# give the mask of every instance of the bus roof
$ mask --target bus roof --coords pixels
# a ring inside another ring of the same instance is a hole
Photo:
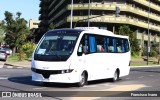
[[[127,39],[130,37],[122,35],[117,35],[112,32],[108,30],[102,29],[97,28],[99,27],[77,27],[73,29],[68,28],[64,28],[51,30],[48,32],[55,31],[73,31],[82,32],[90,34],[90,33],[93,34],[102,35],[116,37],[123,38],[127,38]]]

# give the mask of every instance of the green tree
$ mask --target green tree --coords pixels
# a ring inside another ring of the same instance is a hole
[[[54,29],[54,25],[55,24],[51,23],[48,28],[49,30],[53,30]]]
[[[136,54],[136,55],[140,52],[140,48],[138,44],[138,40],[136,38],[136,33],[132,31],[129,27],[130,26],[124,25],[120,27],[118,31],[119,32],[115,32],[120,35],[124,35],[129,36],[130,43],[131,49],[131,53],[132,55]]]
[[[13,51],[14,54],[17,47],[19,54],[19,60],[22,60],[23,58],[23,54],[24,56],[23,50],[21,49],[23,44],[26,42],[26,35],[29,34],[29,29],[27,27],[27,21],[23,18],[21,18],[21,13],[19,12],[16,13],[16,17],[14,18],[13,19],[13,14],[7,11],[5,11],[4,16],[5,14],[5,18],[4,20],[6,24],[5,29],[6,32],[5,41],[10,47],[11,49],[12,47]]]
[[[31,58],[32,56],[32,54],[36,46],[37,45],[31,42],[26,42],[28,43],[23,44],[22,48],[25,53],[27,58]]]
[[[5,30],[3,26],[4,26],[3,20],[1,23],[0,21],[0,43],[4,42],[5,33],[4,29]]]

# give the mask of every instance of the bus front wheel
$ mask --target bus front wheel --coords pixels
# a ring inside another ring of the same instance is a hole
[[[84,71],[81,75],[80,80],[80,82],[78,82],[78,87],[83,87],[86,83],[87,85],[87,75]]]
[[[119,72],[120,71],[116,70],[112,79],[113,83],[114,82],[119,80]]]

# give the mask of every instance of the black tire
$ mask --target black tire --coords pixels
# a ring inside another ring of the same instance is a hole
[[[112,79],[113,82],[115,82],[119,80],[119,74],[118,70],[116,70]]]
[[[78,87],[82,87],[87,84],[87,76],[85,72],[84,71],[81,75],[80,83],[79,81],[78,83]]]

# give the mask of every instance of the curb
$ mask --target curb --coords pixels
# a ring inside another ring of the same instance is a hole
[[[147,67],[145,68],[150,67],[160,67],[160,65],[150,65],[148,66],[130,66],[130,68],[142,68]]]
[[[2,68],[6,65],[7,66],[18,67],[27,68],[31,68],[29,66],[25,66],[17,65],[6,63],[5,62],[3,66],[0,66],[0,68]],[[160,65],[151,65],[149,66],[130,66],[130,68],[138,68],[151,67],[160,67]]]
[[[25,66],[17,65],[6,63],[5,62],[2,68],[6,66],[11,66],[17,68],[32,68],[28,66]]]
[[[6,65],[7,66],[19,67],[23,67],[21,66],[19,66],[11,64],[5,63],[4,66]]]

